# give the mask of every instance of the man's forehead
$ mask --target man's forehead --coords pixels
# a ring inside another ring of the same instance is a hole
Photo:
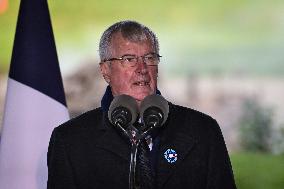
[[[120,50],[133,50],[131,49],[135,46],[138,47],[140,46],[142,47],[149,46],[147,47],[153,50],[154,49],[154,45],[152,44],[150,39],[146,39],[141,41],[132,41],[128,39],[123,37],[121,33],[117,33],[112,36],[110,47],[112,51]]]
[[[144,38],[139,38],[139,41],[137,37],[136,39],[138,40],[132,40],[135,38],[131,37],[128,38],[122,35],[121,32],[116,32],[118,33],[113,34],[111,40],[111,44],[122,43],[127,44],[131,43],[142,44],[148,43],[151,44],[151,41],[149,37],[146,38],[142,37]]]

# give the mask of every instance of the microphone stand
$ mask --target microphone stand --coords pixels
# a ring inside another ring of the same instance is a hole
[[[151,126],[145,131],[141,133],[141,132],[132,125],[129,126],[127,130],[123,128],[121,124],[118,122],[115,124],[118,125],[121,130],[122,130],[123,134],[127,136],[129,138],[131,145],[130,165],[129,168],[129,189],[139,189],[139,186],[137,186],[136,179],[136,171],[137,157],[138,147],[140,144],[142,139],[145,138],[152,129],[155,128],[156,124],[154,124]]]
[[[137,159],[137,155],[138,147],[141,141],[142,140],[138,140],[136,141],[131,141],[131,151],[129,173],[129,189],[135,189],[139,187],[137,187],[136,178],[136,169]]]
[[[142,139],[146,137],[149,132],[154,128],[153,126],[149,128],[141,134],[136,128],[131,125],[129,128],[130,128],[130,131],[127,133],[130,133],[130,135],[128,135],[131,143],[131,151],[130,162],[129,181],[129,189],[138,189],[141,187],[137,186],[136,179],[136,170],[137,158],[137,154],[138,148],[140,144]],[[132,130],[136,133],[132,133],[131,131]]]

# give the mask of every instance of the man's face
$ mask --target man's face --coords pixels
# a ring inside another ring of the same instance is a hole
[[[105,79],[110,85],[114,96],[124,94],[132,96],[139,103],[147,96],[156,92],[157,82],[158,66],[147,66],[140,57],[135,67],[125,67],[121,64],[119,60],[112,61],[110,64],[106,63],[101,64],[101,71]],[[152,52],[155,52],[154,49],[149,41],[147,41],[140,43],[131,42],[123,38],[120,33],[114,35],[112,39],[112,49],[111,47],[112,58],[118,58],[124,55],[131,55],[142,56]]]

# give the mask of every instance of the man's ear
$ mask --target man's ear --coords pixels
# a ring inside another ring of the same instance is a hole
[[[100,67],[101,73],[103,77],[107,83],[110,83],[110,73],[111,73],[110,69],[110,65],[107,63],[100,63]]]

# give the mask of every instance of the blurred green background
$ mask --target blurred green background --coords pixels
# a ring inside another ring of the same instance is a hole
[[[97,44],[100,35],[106,27],[117,21],[126,19],[137,20],[147,25],[157,33],[161,44],[161,53],[164,57],[165,65],[164,67],[168,74],[187,74],[194,71],[204,74],[225,74],[240,73],[254,75],[282,76],[284,72],[283,56],[284,42],[284,2],[280,0],[184,0],[177,1],[163,0],[150,1],[146,0],[142,2],[137,0],[115,1],[107,0],[103,1],[87,0],[80,2],[74,0],[62,1],[50,0],[49,3],[59,56],[61,63],[65,69],[67,62],[72,65],[82,57],[97,54]],[[6,72],[10,61],[12,47],[16,21],[19,4],[19,0],[10,0],[8,9],[0,15],[0,45],[1,49],[0,58],[0,72]],[[72,51],[72,58],[65,55]]]
[[[203,81],[203,78],[237,78],[238,84],[229,82],[227,92],[239,85],[245,88],[246,84],[253,80],[252,85],[261,85],[267,82],[267,93],[265,98],[273,98],[280,107],[284,104],[280,98],[284,96],[283,82],[284,70],[284,0],[179,0],[181,1],[159,0],[153,1],[147,0],[141,1],[135,0],[115,1],[107,0],[103,1],[93,0],[78,1],[74,0],[49,0],[49,6],[61,69],[64,77],[71,73],[86,60],[91,59],[94,63],[98,62],[98,43],[101,33],[111,24],[118,21],[128,19],[138,21],[150,27],[157,35],[160,41],[160,53],[163,57],[160,68],[162,77],[172,80],[176,78],[182,78],[187,82],[189,78],[198,76],[198,81]],[[283,115],[281,110],[268,103],[260,105],[258,101],[242,101],[242,105],[230,104],[233,100],[226,100],[221,94],[222,98],[213,99],[214,102],[223,102],[222,106],[240,107],[239,136],[241,141],[246,141],[230,153],[237,184],[239,189],[284,189],[284,183],[283,128],[283,119],[276,118],[277,113]],[[0,13],[0,74],[6,78],[8,72],[11,56],[19,5],[20,0],[9,0],[8,8]],[[232,121],[226,113],[231,110],[216,111],[222,116]],[[242,113],[248,110],[253,114],[249,117],[244,117]],[[230,141],[230,134],[226,135],[226,127],[224,130],[226,142]],[[194,103],[190,105],[202,108]],[[278,97],[273,96],[274,92],[278,94]],[[272,91],[270,86],[275,86]],[[261,95],[260,101],[264,100]]]

